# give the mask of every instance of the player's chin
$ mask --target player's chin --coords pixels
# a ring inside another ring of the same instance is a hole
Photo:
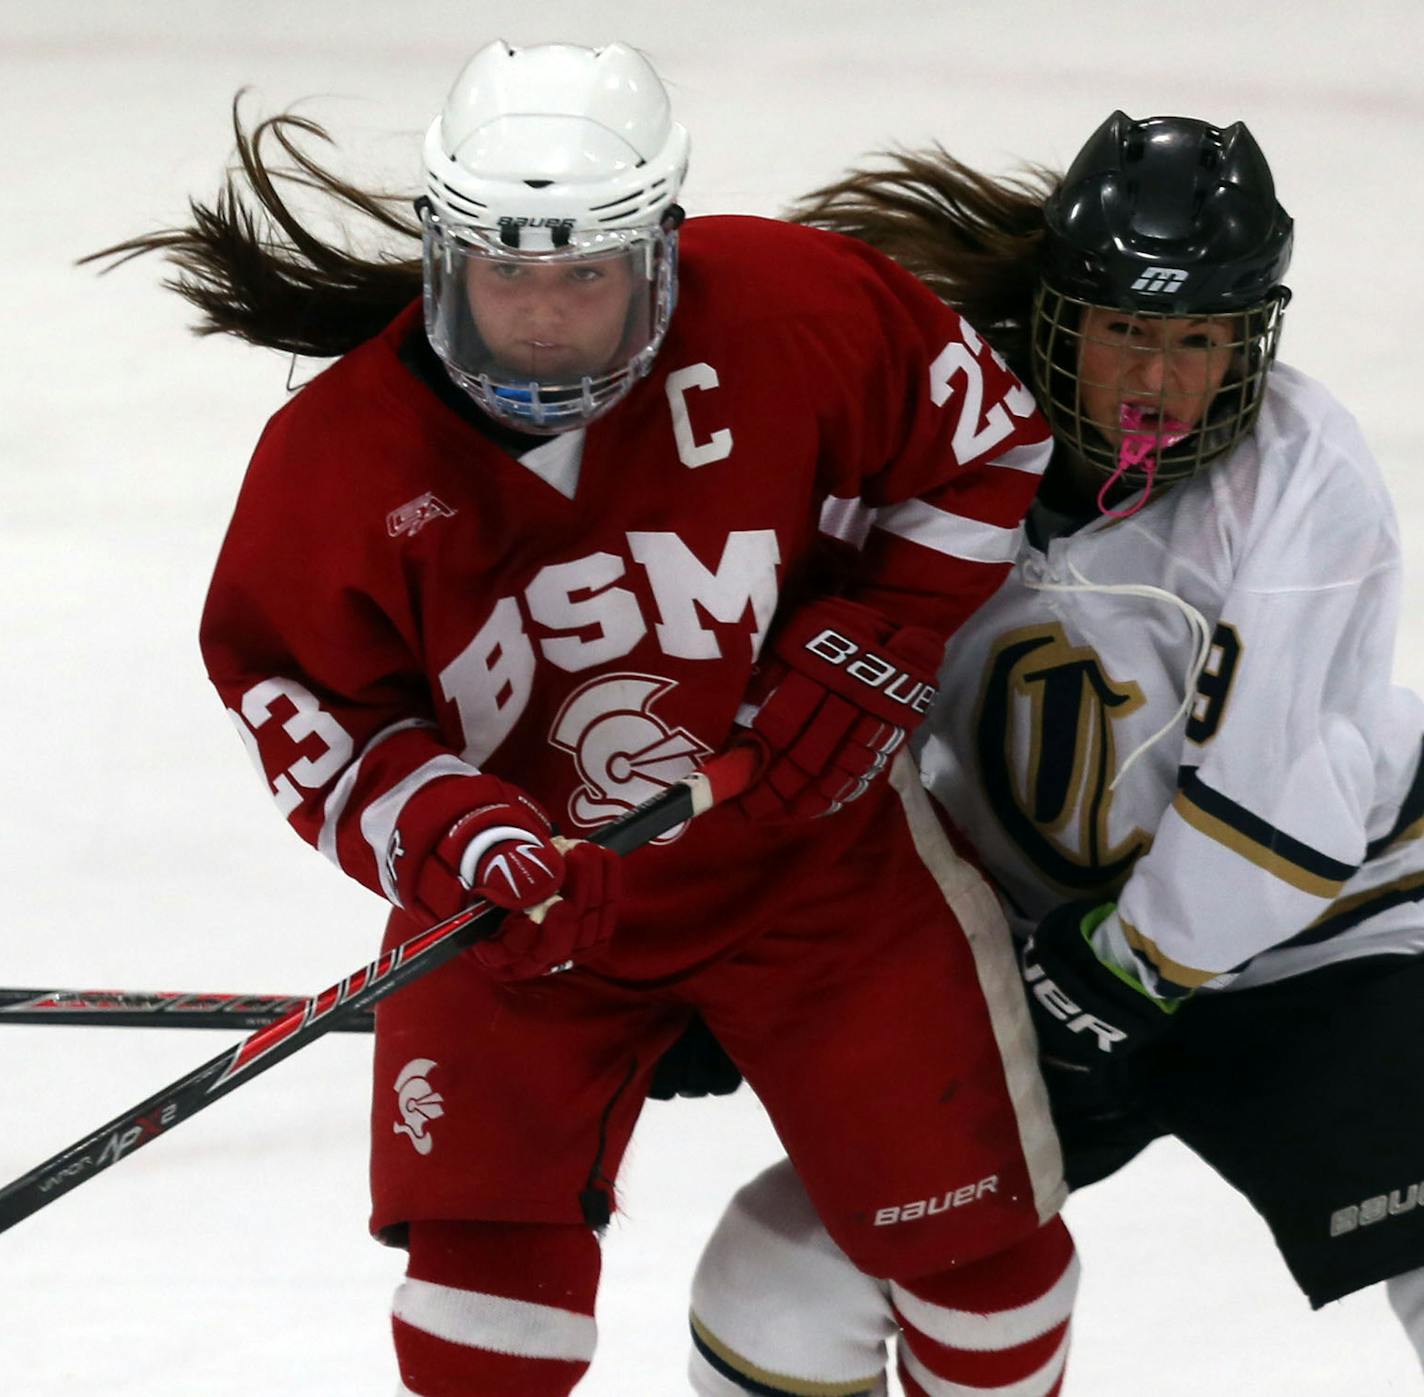
[[[506,366],[513,376],[522,376],[539,382],[576,381],[586,375],[592,375],[597,371],[590,366],[589,356],[572,346],[542,344],[537,346],[521,346],[505,356]]]

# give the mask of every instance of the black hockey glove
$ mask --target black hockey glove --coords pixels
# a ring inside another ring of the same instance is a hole
[[[1046,916],[1021,950],[1021,968],[1038,1039],[1041,1061],[1057,1117],[1064,1111],[1076,1117],[1102,1118],[1130,1110],[1136,1099],[1130,1068],[1139,1053],[1169,1032],[1177,1005],[1160,1002],[1134,980],[1099,961],[1089,938],[1093,930],[1112,912],[1113,907],[1070,902]]]
[[[693,1018],[681,1036],[667,1051],[655,1066],[649,1092],[650,1097],[661,1100],[683,1097],[723,1096],[735,1092],[742,1083],[742,1076],[718,1041],[699,1016]]]

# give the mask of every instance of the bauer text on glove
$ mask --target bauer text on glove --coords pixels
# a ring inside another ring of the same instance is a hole
[[[838,598],[816,600],[795,612],[780,629],[756,695],[765,694],[750,721],[750,736],[763,749],[764,769],[758,782],[742,799],[743,810],[756,819],[802,819],[833,813],[863,795],[924,715],[933,699],[943,640],[927,628],[898,625],[871,608]]]
[[[1022,972],[1045,1066],[1079,1072],[1107,1075],[1119,1069],[1123,1060],[1167,1033],[1178,1004],[1158,1000],[1124,972],[1102,963],[1095,951],[1090,936],[1113,912],[1112,903],[1099,907],[1071,902],[1046,915],[1022,950]]]

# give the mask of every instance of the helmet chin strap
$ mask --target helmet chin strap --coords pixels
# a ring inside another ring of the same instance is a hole
[[[1169,417],[1163,417],[1148,425],[1146,421],[1146,410],[1138,404],[1123,404],[1120,410],[1119,428],[1121,436],[1117,467],[1100,489],[1096,503],[1101,514],[1113,519],[1124,519],[1134,514],[1146,504],[1150,496],[1155,477],[1160,451],[1181,441],[1193,430],[1191,424]],[[1126,510],[1113,510],[1108,507],[1106,499],[1113,486],[1130,470],[1142,469],[1146,477],[1143,491],[1139,499]]]

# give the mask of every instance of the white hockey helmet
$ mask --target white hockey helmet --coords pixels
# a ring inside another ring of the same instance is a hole
[[[621,42],[594,49],[556,43],[517,50],[500,40],[480,50],[463,69],[424,142],[425,196],[419,203],[424,231],[425,323],[429,340],[451,376],[490,415],[523,431],[549,434],[581,427],[614,406],[649,368],[665,334],[676,298],[677,200],[688,162],[688,132],[672,120],[667,94],[648,60]]]

